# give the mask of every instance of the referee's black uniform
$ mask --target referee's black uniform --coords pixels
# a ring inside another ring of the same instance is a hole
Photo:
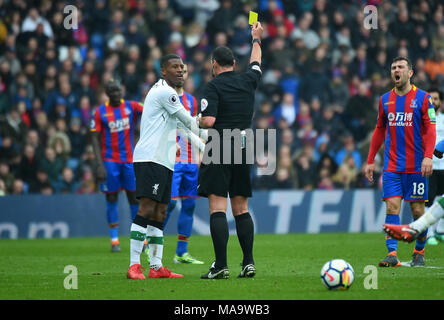
[[[243,253],[242,270],[238,277],[253,277],[256,272],[253,257],[254,226],[252,218],[248,211],[248,197],[252,197],[251,182],[251,165],[246,156],[246,151],[253,150],[247,146],[251,141],[246,141],[239,143],[235,141],[242,137],[224,137],[224,131],[240,134],[241,130],[251,129],[254,106],[255,91],[260,81],[262,72],[258,61],[254,60],[243,73],[237,73],[233,71],[225,71],[220,73],[211,81],[204,88],[200,103],[202,117],[214,117],[215,121],[211,128],[217,130],[220,140],[220,159],[211,153],[211,149],[215,144],[211,143],[212,133],[210,133],[203,159],[199,170],[198,185],[198,195],[206,197],[213,195],[225,198],[241,197],[241,203],[245,201],[246,210],[243,203],[233,213],[236,224],[236,230]],[[217,279],[230,277],[227,262],[228,225],[225,212],[210,212],[210,229],[216,258],[209,272],[201,276],[204,279]],[[213,62],[232,70],[234,59],[232,51],[226,47],[217,47],[213,53]],[[231,158],[230,164],[224,161],[224,152],[230,150]],[[235,163],[236,153],[242,152],[242,163]],[[210,211],[212,205],[211,201],[221,201],[217,198],[210,198]],[[216,162],[209,162],[210,158]]]
[[[213,128],[219,132],[221,149],[220,156],[220,164],[204,164],[208,161],[204,158],[199,171],[198,194],[205,197],[212,194],[224,197],[231,196],[229,197],[239,196],[252,197],[251,184],[251,177],[250,173],[251,165],[247,164],[245,152],[246,148],[242,148],[242,164],[234,164],[234,153],[241,151],[235,149],[233,138],[226,142],[223,137],[223,129],[238,129],[243,130],[251,128],[254,106],[255,89],[257,88],[261,77],[261,71],[259,63],[253,62],[248,67],[247,71],[243,73],[237,73],[233,71],[223,72],[207,84],[203,92],[201,102],[201,109],[202,117],[211,116],[216,118]],[[232,160],[230,164],[223,164],[223,148],[227,143],[231,143],[231,156]],[[205,156],[209,153],[205,150]]]

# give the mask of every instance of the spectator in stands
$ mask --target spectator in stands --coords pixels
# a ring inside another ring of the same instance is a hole
[[[298,187],[298,179],[297,172],[292,163],[290,146],[286,145],[282,145],[279,149],[278,154],[278,161],[276,170],[275,175],[274,187],[280,189],[292,189]]]
[[[304,122],[302,126],[297,132],[297,137],[301,144],[303,145],[307,145],[314,146],[318,135],[317,131],[313,128],[313,123],[311,120],[307,120],[309,121]]]
[[[79,188],[79,183],[75,181],[74,173],[72,169],[68,167],[64,167],[62,171],[62,176],[60,181],[55,184],[55,187],[56,193],[76,193]]]
[[[271,68],[278,70],[284,70],[287,65],[291,64],[294,57],[294,53],[292,49],[286,46],[285,38],[281,37],[277,37],[272,40],[269,53],[266,59],[270,65]]]
[[[48,142],[48,146],[54,149],[57,157],[61,159],[65,164],[70,156],[71,152],[71,143],[69,137],[67,133],[67,125],[65,119],[60,118],[55,121],[56,126],[55,127],[56,131],[54,135],[49,138]]]
[[[276,159],[270,157],[269,153],[265,150],[264,154],[257,157],[255,163],[252,168],[252,188],[259,190],[267,190],[271,188],[269,187],[274,185],[275,180],[273,175],[267,172],[268,167],[272,161],[276,162]]]
[[[47,147],[45,151],[45,156],[41,161],[39,166],[41,170],[45,171],[47,173],[48,177],[48,181],[53,185],[59,181],[59,176],[63,167],[63,162],[58,156],[57,158],[56,152],[53,148],[49,147]]]
[[[11,194],[14,195],[23,195],[27,193],[26,187],[24,183],[21,179],[17,179],[13,182]]]
[[[315,128],[320,135],[325,134],[329,141],[335,142],[339,140],[339,139],[345,131],[345,127],[342,122],[339,118],[335,113],[333,105],[327,105],[322,111],[322,115],[315,123]]]
[[[79,117],[73,117],[70,122],[70,126],[68,134],[69,139],[71,147],[71,149],[70,158],[75,159],[77,159],[77,163],[81,157],[85,149],[86,139],[84,134],[82,134],[82,127],[81,125],[82,123]]]
[[[47,183],[46,183],[42,185],[39,191],[40,194],[45,195],[50,195],[54,194],[54,188],[51,184]]]
[[[38,168],[36,174],[36,180],[32,183],[29,184],[29,193],[35,194],[36,193],[41,193],[42,188],[43,188],[47,185],[51,185],[49,182],[47,172],[40,168]]]
[[[40,16],[37,8],[31,8],[28,12],[28,14],[23,21],[22,27],[21,28],[21,32],[34,32],[38,27],[40,24],[43,28],[43,31],[46,36],[50,38],[54,37],[53,36],[53,32],[51,26],[47,20],[41,16]]]
[[[0,161],[3,161],[9,164],[12,162],[13,158],[17,156],[17,151],[15,147],[14,146],[12,138],[10,136],[4,135],[0,140]]]
[[[437,50],[435,49],[433,56],[430,58],[426,59],[424,70],[429,76],[432,81],[433,81],[438,77],[444,77],[444,49]]]
[[[26,184],[31,185],[36,183],[38,166],[39,164],[39,160],[36,156],[36,154],[34,146],[30,144],[26,144],[24,149],[24,153],[22,158],[18,170],[18,175]]]
[[[20,145],[24,142],[27,131],[27,126],[22,120],[18,108],[15,107],[10,110],[3,121],[0,121],[1,131],[7,135],[11,138],[13,143]]]
[[[6,193],[11,193],[13,188],[13,184],[15,179],[14,174],[10,172],[10,168],[7,162],[0,162],[0,179],[3,181],[5,188]]]
[[[293,154],[299,147],[300,149],[300,143],[296,138],[295,140],[295,135],[293,129],[289,128],[284,128],[286,129],[283,129],[279,137],[280,140],[278,144],[279,148],[282,148],[282,146],[287,146],[289,149],[290,154]]]
[[[373,105],[373,102],[369,96],[369,89],[367,83],[361,82],[358,86],[358,90],[357,95],[351,97],[346,106],[344,113],[344,119],[348,129],[352,132],[354,138],[358,141],[362,140],[371,129],[374,125],[370,124],[376,119],[377,115],[376,111]]]
[[[331,190],[335,188],[332,179],[330,172],[325,168],[321,168],[319,174],[319,181],[316,186],[318,189],[323,190]]]
[[[345,159],[349,156],[351,156],[354,160],[354,166],[358,169],[356,170],[360,170],[362,162],[362,157],[360,153],[356,148],[354,139],[352,135],[346,134],[342,137],[343,144],[343,148],[339,150],[336,154],[335,159],[336,164],[339,166],[343,164]]]
[[[232,0],[222,0],[220,7],[215,10],[211,20],[208,21],[208,30],[210,34],[210,37],[213,37],[216,33],[220,32],[224,32],[231,36],[233,32],[233,23],[236,16],[236,12],[233,8]]]
[[[288,125],[288,126],[292,126],[295,121],[298,114],[298,105],[295,103],[293,95],[290,93],[285,93],[283,96],[282,100],[282,104],[277,107],[273,112],[273,115],[276,123],[280,121],[281,119],[285,120]]]
[[[306,190],[311,190],[315,188],[316,184],[316,165],[313,159],[313,148],[309,145],[305,145],[301,151],[293,156],[293,163],[296,169],[298,180],[298,184],[299,188]]]
[[[352,155],[349,154],[344,158],[343,162],[339,167],[336,173],[332,178],[332,180],[336,185],[339,188],[345,189],[349,189],[355,185],[357,181],[358,171],[355,164],[354,159]]]
[[[85,169],[82,175],[82,177],[80,183],[80,187],[77,191],[77,193],[82,194],[91,194],[96,192],[96,187],[95,185],[93,171],[90,169]]]

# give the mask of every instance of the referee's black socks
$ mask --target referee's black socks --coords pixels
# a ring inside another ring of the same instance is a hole
[[[253,255],[254,230],[253,221],[249,212],[247,212],[240,215],[235,216],[236,228],[237,233],[240,245],[242,249],[243,253],[243,266],[250,264],[254,264]]]
[[[227,268],[227,245],[229,237],[229,233],[227,220],[225,212],[215,212],[210,215],[210,230],[213,243],[216,261],[214,266],[218,269]]]

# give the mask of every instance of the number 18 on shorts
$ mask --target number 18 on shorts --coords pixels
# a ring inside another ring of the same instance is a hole
[[[383,172],[383,200],[388,198],[401,196],[407,201],[428,201],[428,180],[425,176],[424,178],[421,173],[405,173]]]

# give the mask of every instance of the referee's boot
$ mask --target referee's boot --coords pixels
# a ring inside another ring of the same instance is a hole
[[[248,264],[244,266],[243,266],[241,271],[239,275],[238,274],[238,278],[251,278],[255,276],[256,272],[256,270],[254,264]]]
[[[201,276],[201,279],[228,279],[229,277],[229,271],[227,267],[221,268],[216,268],[215,266],[215,262],[213,262],[211,267],[209,271]]]

